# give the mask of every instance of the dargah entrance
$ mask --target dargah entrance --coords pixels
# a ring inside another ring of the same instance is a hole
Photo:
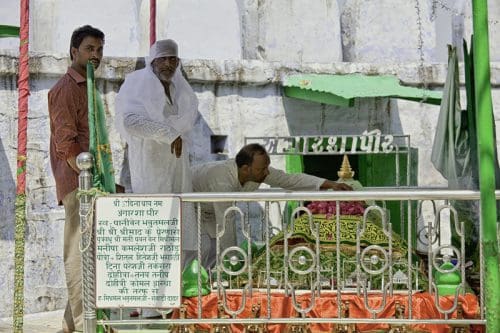
[[[391,189],[416,187],[418,174],[418,149],[410,147],[410,135],[385,135],[376,129],[371,131],[365,131],[360,135],[314,136],[279,137],[257,138],[246,138],[247,143],[260,143],[265,147],[271,156],[284,156],[286,167],[286,171],[290,173],[305,173],[332,180],[337,180],[343,164],[347,160],[348,166],[352,172],[348,183],[355,181],[353,188],[357,190],[365,188]],[[400,203],[388,202],[385,207],[390,217],[394,231],[404,235],[406,233],[408,214],[407,203]]]

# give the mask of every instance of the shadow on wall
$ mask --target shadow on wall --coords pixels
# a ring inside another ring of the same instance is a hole
[[[343,107],[284,97],[283,102],[290,136],[311,136],[336,137],[336,148],[340,147],[339,137],[343,135],[360,135],[367,131],[379,130],[384,134],[402,134],[402,126],[397,104],[388,98],[360,98],[355,100],[353,107]],[[337,172],[342,163],[342,154],[324,152],[320,155],[307,154],[287,165],[301,165],[303,172],[333,180],[337,179]],[[357,177],[365,179],[370,171],[363,166],[374,164],[370,156],[370,162],[360,155],[350,156],[350,162]],[[348,142],[346,152],[348,155],[351,148]],[[383,184],[367,184],[366,185],[378,186]],[[377,162],[382,156],[376,158]]]
[[[209,126],[203,115],[199,114],[198,118],[190,135],[191,144],[190,145],[190,161],[191,165],[194,165],[208,162],[222,160],[226,160],[228,157],[223,148],[217,151],[214,151],[213,143],[213,139],[220,136],[215,136],[214,131]]]
[[[13,179],[6,152],[0,138],[0,170],[3,170],[0,174],[0,216],[3,221],[0,224],[0,240],[14,240],[15,208],[15,197],[16,187],[15,180]]]
[[[383,133],[402,134],[402,127],[396,102],[388,98],[360,98],[355,100],[353,107],[345,107],[330,105],[287,97],[283,97],[283,105],[285,112],[286,119],[289,130],[291,136],[298,135],[339,135],[360,134],[366,130],[380,129]]]
[[[402,124],[399,110],[398,103],[396,99],[391,99],[390,98],[388,107],[390,111],[391,124],[390,126],[389,133],[393,134],[394,135],[404,135],[409,133],[404,133]]]
[[[191,165],[195,165],[213,161],[225,160],[229,158],[228,153],[228,145],[231,141],[231,138],[227,137],[232,133],[218,133],[211,128],[204,116],[210,114],[207,109],[216,107],[216,100],[220,95],[220,94],[216,86],[209,86],[202,84],[190,83],[193,90],[198,96],[199,104],[199,115],[190,136],[191,143],[190,150],[190,159]],[[213,97],[199,96],[206,93],[208,91],[213,91]],[[210,99],[210,103],[206,101]]]

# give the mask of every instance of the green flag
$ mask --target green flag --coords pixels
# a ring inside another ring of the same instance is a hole
[[[443,93],[443,97],[432,151],[431,160],[436,168],[448,181],[449,188],[454,189],[462,188],[463,178],[469,176],[471,153],[470,155],[469,135],[465,125],[466,113],[462,112],[460,104],[459,78],[458,69],[458,61],[455,47],[449,46],[448,72]]]
[[[105,192],[112,193],[116,192],[111,148],[108,138],[106,127],[106,119],[102,100],[99,93],[95,88],[94,71],[94,67],[89,61],[87,64],[87,83],[88,105],[89,135],[89,150],[94,158],[94,163],[92,172],[93,176],[93,187]]]
[[[455,47],[449,46],[448,72],[443,93],[443,97],[432,151],[431,160],[436,168],[448,181],[448,188],[453,189],[463,189],[478,190],[477,167],[477,150],[474,109],[469,102],[467,110],[462,110],[460,103],[460,90],[457,51]],[[465,239],[466,259],[476,260],[477,255],[479,203],[475,201],[456,200],[451,202],[457,211],[459,222],[465,222]],[[452,225],[452,244],[460,250],[460,238],[455,232]],[[466,84],[469,85],[469,62],[468,55],[465,51],[465,64]]]
[[[0,25],[0,38],[15,37],[19,37],[20,33],[20,27],[8,25]]]
[[[455,46],[449,48],[448,74],[445,84],[438,123],[436,129],[431,159],[435,167],[448,181],[449,189],[460,189],[475,190],[479,189],[477,132],[474,87],[474,75],[472,47],[469,54],[464,40],[463,46],[464,52],[464,66],[467,101],[467,108],[463,111],[460,105],[460,91],[457,54]],[[458,214],[459,220],[465,222],[465,243],[466,259],[475,262],[478,269],[479,243],[480,205],[479,201],[465,200],[457,200],[451,202]],[[452,231],[452,244],[460,249],[460,237]],[[496,187],[500,189],[500,168],[495,163]],[[495,149],[495,162],[497,154]]]

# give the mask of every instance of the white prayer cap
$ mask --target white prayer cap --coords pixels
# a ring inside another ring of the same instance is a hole
[[[173,56],[178,57],[178,48],[177,44],[174,40],[170,39],[165,39],[167,40],[159,40],[154,43],[151,47],[149,57],[150,55],[150,61],[152,61],[157,58]]]

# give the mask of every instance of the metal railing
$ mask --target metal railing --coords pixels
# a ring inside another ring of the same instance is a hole
[[[164,324],[176,326],[210,325],[220,327],[238,323],[246,327],[274,324],[302,327],[307,324],[333,324],[336,332],[354,332],[358,324],[384,324],[395,332],[411,325],[450,325],[458,330],[471,325],[486,325],[484,306],[484,268],[480,265],[479,293],[473,302],[477,302],[479,312],[476,316],[465,318],[463,314],[463,296],[466,292],[466,266],[464,222],[458,219],[456,209],[448,203],[454,200],[479,200],[481,195],[478,191],[406,188],[402,189],[381,189],[347,192],[294,192],[280,191],[241,193],[191,193],[177,194],[183,202],[191,202],[197,204],[198,258],[201,259],[200,239],[201,227],[201,203],[232,202],[233,204],[226,212],[233,211],[238,213],[243,237],[250,244],[253,240],[249,231],[248,211],[239,207],[237,203],[263,202],[260,220],[263,224],[262,243],[265,249],[261,251],[264,263],[263,278],[258,282],[260,273],[252,260],[253,250],[250,245],[244,250],[236,246],[225,249],[217,248],[217,263],[210,285],[219,302],[218,315],[206,319],[202,305],[202,295],[201,266],[198,267],[198,298],[196,316],[189,318],[147,320],[115,318],[95,319],[95,292],[92,288],[95,277],[86,273],[96,271],[91,261],[95,260],[92,250],[83,252],[84,274],[84,288],[85,332],[96,331],[96,325],[111,326],[154,324]],[[335,202],[338,213],[340,201],[374,201],[379,202],[398,201],[407,204],[406,235],[406,256],[396,258],[394,251],[396,242],[389,217],[385,215],[384,205],[373,205],[366,208],[364,215],[355,222],[355,237],[354,254],[349,258],[341,257],[341,215],[333,214],[328,221],[335,232],[329,243],[337,249],[331,250],[333,267],[324,267],[321,261],[324,250],[319,231],[319,224],[304,205],[293,211],[290,223],[281,221],[281,230],[283,258],[281,278],[273,277],[271,267],[272,239],[275,229],[271,224],[269,210],[272,202],[305,201],[326,201]],[[425,223],[420,231],[428,234],[425,255],[423,260],[415,254],[416,212],[411,208],[423,201],[432,201],[436,208],[434,219]],[[272,299],[277,292],[291,298],[296,317],[273,317],[271,307]],[[435,318],[420,318],[414,312],[414,301],[422,290],[426,291],[438,314]],[[437,274],[459,277],[452,295],[446,296],[452,303],[444,308],[440,302]],[[313,239],[309,244],[291,245],[290,241],[298,219],[306,221]],[[363,236],[374,217],[378,217],[378,229],[386,240],[384,245],[363,243]],[[336,305],[335,315],[317,317],[311,312],[321,298],[331,298]],[[268,307],[262,317],[238,316],[254,304],[253,297],[258,294]],[[361,301],[368,315],[364,318],[350,318],[348,295],[354,295]],[[449,224],[450,230],[458,236],[459,242],[457,247],[448,240],[440,239],[441,233],[437,232],[443,224]],[[346,264],[354,268],[352,289],[346,288]],[[239,298],[237,308],[227,302],[228,292],[236,292]],[[418,280],[422,275],[417,268],[417,263],[425,268],[427,281]],[[89,175],[82,166],[81,184],[87,184]],[[380,318],[379,313],[388,311],[389,301],[392,315],[388,318]],[[82,209],[88,209],[89,198],[82,194]],[[478,264],[484,262],[480,233],[479,246],[480,252]],[[308,305],[304,306],[297,298],[308,294]],[[376,308],[370,299],[375,296],[382,297]],[[231,262],[240,264],[236,270],[223,263]],[[89,243],[88,234],[83,233],[83,244]],[[325,283],[325,271],[330,271],[329,283]],[[443,211],[449,212],[450,219],[442,219]],[[406,272],[396,271],[397,267],[406,267]],[[226,218],[224,223],[235,223],[232,219]],[[82,223],[82,231],[89,231],[88,227]],[[378,284],[369,283],[377,277]],[[162,196],[148,193],[148,197]],[[396,301],[395,295],[405,302]],[[441,266],[450,262],[453,266]],[[298,284],[296,277],[303,278]],[[500,198],[500,190],[495,195]]]

